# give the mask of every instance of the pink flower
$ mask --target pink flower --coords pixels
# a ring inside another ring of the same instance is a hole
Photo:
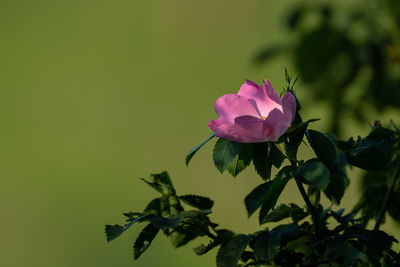
[[[232,141],[244,143],[251,143],[271,141],[277,141],[280,136],[285,133],[294,118],[296,111],[296,103],[294,95],[288,91],[282,99],[271,86],[270,82],[266,79],[263,86],[248,80],[241,87],[237,94],[228,94],[218,98],[214,105],[215,110],[219,118],[216,120],[211,120],[208,124],[209,128],[215,133],[215,136],[225,138]]]

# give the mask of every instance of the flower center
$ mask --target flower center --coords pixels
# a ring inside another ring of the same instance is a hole
[[[264,120],[269,116],[263,116],[262,119]]]

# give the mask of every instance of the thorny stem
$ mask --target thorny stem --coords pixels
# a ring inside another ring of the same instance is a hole
[[[396,174],[393,178],[389,187],[386,193],[384,201],[380,211],[379,214],[378,218],[375,225],[374,230],[378,230],[383,220],[384,216],[386,212],[387,207],[390,197],[391,193],[392,193],[398,177],[400,176],[400,165],[397,170]]]

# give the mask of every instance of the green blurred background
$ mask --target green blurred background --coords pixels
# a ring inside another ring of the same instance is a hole
[[[210,134],[207,124],[215,115],[212,104],[220,95],[236,92],[246,78],[259,82],[268,77],[279,92],[284,84],[283,70],[287,66],[292,74],[296,75],[289,57],[284,55],[263,64],[255,64],[253,58],[263,46],[279,42],[290,42],[283,21],[287,12],[297,1],[273,1],[258,0],[237,2],[162,0],[132,1],[97,1],[1,0],[0,5],[0,205],[2,215],[0,221],[0,266],[59,266],[214,266],[215,251],[199,258],[190,249],[202,241],[197,240],[182,249],[173,249],[166,238],[160,235],[140,259],[134,263],[132,249],[134,238],[143,226],[139,224],[110,244],[105,241],[104,224],[122,223],[122,212],[140,210],[157,194],[138,179],[163,170],[168,170],[179,193],[193,193],[208,196],[215,200],[213,220],[237,232],[247,233],[259,229],[255,218],[247,219],[243,199],[260,181],[251,167],[235,179],[226,174],[221,176],[213,166],[210,143],[198,153],[187,169],[183,163],[186,153]],[[328,130],[328,123],[323,117],[330,115],[324,103],[312,101],[307,87],[300,81],[296,89],[304,107],[303,118],[323,118],[315,127],[322,130]],[[369,125],[347,118],[350,127],[345,128],[343,136],[368,131]],[[284,193],[283,202],[293,200],[301,203],[300,195],[290,185]],[[344,201],[351,204],[357,188],[353,186]],[[385,119],[395,111],[383,111]]]

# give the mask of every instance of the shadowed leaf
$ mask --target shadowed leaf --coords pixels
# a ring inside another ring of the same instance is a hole
[[[142,254],[150,245],[157,234],[159,230],[157,227],[156,227],[151,223],[150,223],[141,231],[134,244],[134,258],[135,260],[139,258]]]
[[[219,249],[217,256],[217,267],[230,267],[237,266],[237,264],[240,258],[243,251],[244,251],[248,244],[250,240],[250,236],[242,234],[238,234],[238,235],[233,236],[230,240]]]

